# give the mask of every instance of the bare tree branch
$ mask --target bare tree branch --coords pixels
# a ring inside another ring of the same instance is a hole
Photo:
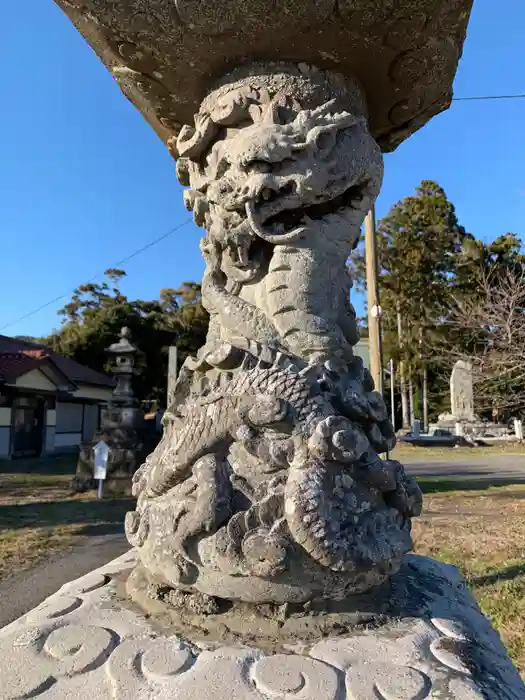
[[[454,298],[445,316],[436,321],[437,326],[445,324],[442,332],[432,339],[432,352],[448,371],[458,359],[471,363],[477,405],[485,407],[493,407],[499,410],[521,411],[525,409],[525,275],[522,271],[496,266],[488,272],[480,270],[480,286],[473,298]]]

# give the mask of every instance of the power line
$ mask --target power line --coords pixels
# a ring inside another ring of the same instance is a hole
[[[129,261],[165,239],[191,222],[191,217],[185,221],[159,236],[124,258],[114,263],[111,267],[115,268]],[[69,290],[29,312],[0,327],[0,332],[24,320],[33,316],[64,298],[70,294],[72,290]],[[105,273],[98,273],[90,278],[87,282],[92,282]]]
[[[112,267],[116,267],[125,263],[137,256],[168,237],[188,224],[193,220],[189,219],[164,234],[158,237],[147,244],[121,260],[117,261]],[[456,97],[452,98],[452,102],[467,101],[509,100],[521,99],[525,99],[525,93],[509,95],[494,95],[474,96]],[[16,319],[1,327],[0,332],[23,320],[29,318],[59,301],[68,295],[72,290],[68,291],[42,305],[30,312]],[[100,277],[100,273],[87,280],[90,282]]]
[[[471,96],[461,97],[456,97],[452,98],[452,101],[470,101],[493,100],[500,100],[525,99],[525,93],[522,94],[504,95]]]

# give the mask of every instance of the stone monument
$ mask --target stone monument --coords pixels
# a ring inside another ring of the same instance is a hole
[[[18,651],[11,669],[13,697],[32,697],[54,677],[60,697],[89,697],[202,697],[390,700],[496,700],[524,698],[525,691],[500,642],[454,570],[423,558],[406,556],[411,549],[410,520],[421,512],[421,492],[400,463],[379,458],[396,442],[382,397],[352,349],[359,337],[345,261],[359,240],[361,224],[379,191],[383,172],[382,151],[389,151],[450,104],[452,82],[466,30],[471,0],[246,0],[57,0],[173,153],[188,208],[205,232],[200,246],[206,262],[201,295],[211,318],[206,345],[182,366],[160,444],[133,477],[137,508],[126,517],[126,533],[136,552],[126,560],[100,572],[102,588],[110,571],[118,571],[109,593],[82,594],[95,584],[81,581],[46,604],[51,623],[45,631],[13,630],[8,642]],[[127,607],[119,585],[153,616],[178,635],[176,639],[157,636],[152,625]],[[31,685],[15,673],[41,650],[40,675]],[[86,644],[82,624],[96,625]],[[134,567],[126,582],[117,583],[121,571]],[[84,672],[92,679],[74,683],[73,675]],[[65,615],[69,628],[52,629]]]
[[[457,422],[473,422],[476,418],[474,412],[474,398],[473,389],[472,366],[465,361],[459,360],[455,364],[452,371],[450,381],[451,411],[452,415]]]
[[[445,427],[453,429],[457,423],[465,424],[472,424],[479,421],[474,412],[474,397],[473,388],[472,365],[462,360],[458,360],[454,365],[450,377],[450,397],[451,409],[449,413],[444,413],[439,416],[439,427]]]
[[[469,439],[471,443],[475,440],[497,439],[509,439],[509,425],[485,421],[475,414],[474,405],[473,376],[473,369],[471,363],[463,360],[458,360],[453,367],[450,378],[450,394],[451,412],[439,415],[438,423],[430,428],[445,429],[461,437]]]
[[[113,373],[116,383],[110,403],[101,413],[101,427],[90,443],[82,443],[77,467],[77,471],[72,484],[74,490],[81,492],[95,487],[94,478],[94,461],[93,448],[100,441],[104,441],[110,447],[107,478],[104,488],[109,491],[131,494],[133,475],[156,445],[145,429],[144,415],[134,394],[132,383],[133,379],[138,373],[135,363],[141,351],[132,342],[130,329],[123,327],[118,342],[110,345],[106,352],[114,361]]]

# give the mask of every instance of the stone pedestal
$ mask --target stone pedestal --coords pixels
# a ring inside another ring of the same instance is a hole
[[[388,602],[377,600],[381,613],[343,625],[338,623],[334,614],[323,632],[321,623],[314,634],[303,624],[304,639],[296,634],[305,618],[293,612],[273,627],[282,635],[270,643],[261,635],[238,635],[236,643],[216,612],[207,634],[194,630],[176,634],[163,615],[147,617],[124,598],[124,581],[136,563],[133,551],[100,569],[65,586],[30,613],[0,631],[0,700],[35,698],[45,700],[207,700],[285,700],[524,700],[525,688],[493,629],[479,610],[456,569],[419,557],[408,557],[398,575],[393,578]]]
[[[450,379],[450,395],[451,409],[450,413],[441,414],[436,425],[431,427],[450,431],[453,434],[460,435],[471,441],[480,440],[487,438],[497,440],[510,438],[508,425],[481,420],[474,412],[474,399],[472,367],[469,363],[462,361],[456,361]]]
[[[469,440],[474,441],[486,438],[501,439],[512,439],[513,435],[506,424],[492,423],[478,418],[471,421],[457,420],[450,414],[442,414],[437,423],[430,426],[430,430],[447,430],[453,435],[457,433],[458,425],[462,435]]]

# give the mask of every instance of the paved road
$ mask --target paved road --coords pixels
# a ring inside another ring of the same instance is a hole
[[[131,548],[123,533],[92,537],[68,551],[54,557],[29,570],[12,576],[0,583],[0,629],[32,609],[66,583],[82,576],[116,558]]]
[[[417,461],[406,460],[406,470],[416,476],[453,478],[469,480],[508,481],[514,483],[525,482],[525,456],[509,456],[481,457],[474,456],[470,459],[455,459],[439,461],[435,460],[423,461],[418,456]]]

